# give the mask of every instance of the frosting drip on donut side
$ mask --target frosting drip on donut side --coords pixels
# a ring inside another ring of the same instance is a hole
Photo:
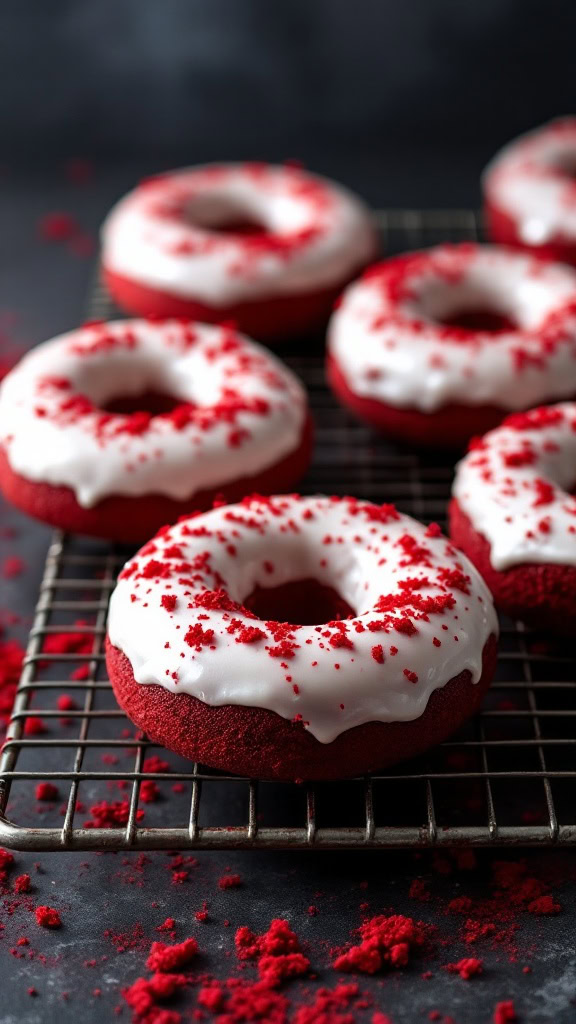
[[[500,572],[516,565],[535,563],[562,564],[576,566],[576,499],[570,492],[576,483],[576,403],[565,403],[555,406],[544,407],[510,417],[500,427],[474,443],[472,448],[458,466],[452,493],[474,526],[489,542],[491,565]]]
[[[110,271],[182,298],[196,300],[217,308],[275,296],[324,290],[348,279],[375,255],[375,234],[368,210],[361,201],[345,189],[329,181],[294,168],[251,164],[207,165],[178,171],[144,182],[115,205],[102,227],[103,265]],[[243,234],[210,229],[209,224],[218,211],[233,210],[263,225],[262,232]]]
[[[432,692],[463,671],[469,670],[473,684],[481,678],[484,643],[499,630],[488,588],[464,556],[457,552],[435,524],[427,528],[389,506],[378,506],[348,498],[286,496],[267,499],[256,497],[181,522],[156,537],[125,566],[111,599],[108,629],[110,641],[128,657],[138,684],[158,684],[175,693],[188,693],[210,705],[232,704],[266,708],[287,719],[302,721],[319,742],[328,743],[348,728],[372,721],[410,721],[422,715]],[[256,618],[242,603],[258,587],[272,587],[309,578],[334,589],[354,610],[353,617],[316,625],[281,623]]]
[[[576,118],[562,118],[523,135],[506,145],[487,166],[483,176],[484,191],[488,201],[503,209],[517,221],[519,236],[526,245],[543,245],[553,239],[564,238],[573,242],[576,237]]]
[[[91,324],[41,345],[31,351],[5,379],[0,389],[0,439],[13,470],[27,479],[71,487],[80,505],[90,507],[109,495],[160,494],[183,500],[200,491],[254,474],[275,463],[299,446],[307,416],[307,395],[295,376],[265,349],[228,328],[170,321],[126,321]],[[160,390],[174,397],[177,404],[171,412],[153,416],[144,411],[121,415],[103,411],[113,398]]]
[[[351,390],[359,396],[431,414],[448,403],[499,406],[506,410],[520,409],[553,397],[571,397],[576,390],[576,274],[568,268],[496,247],[466,244],[413,253],[376,265],[346,290],[329,326],[329,353],[337,362]],[[474,311],[484,305],[516,324],[496,332],[467,330],[449,323],[453,312]]]

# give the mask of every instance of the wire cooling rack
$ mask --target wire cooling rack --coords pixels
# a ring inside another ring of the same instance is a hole
[[[569,649],[512,622],[502,621],[501,651],[496,680],[479,715],[452,738],[425,756],[387,773],[344,782],[301,785],[263,782],[223,775],[171,755],[139,735],[117,706],[105,673],[103,646],[108,601],[117,572],[130,551],[55,533],[48,552],[40,593],[0,768],[0,845],[34,850],[220,848],[372,848],[531,844],[576,844],[576,661]],[[353,495],[380,502],[395,501],[401,510],[424,520],[443,523],[452,473],[452,464],[391,446],[340,408],[325,387],[320,340],[312,354],[286,350],[282,354],[307,385],[317,426],[315,460],[302,490]],[[479,237],[479,222],[474,211],[395,211],[377,213],[387,252]],[[94,319],[114,314],[105,292],[96,287],[89,312]],[[59,792],[52,802],[33,800],[38,782],[51,782]],[[67,653],[50,649],[51,635],[73,632]],[[60,695],[72,695],[75,707],[63,711],[57,702]]]

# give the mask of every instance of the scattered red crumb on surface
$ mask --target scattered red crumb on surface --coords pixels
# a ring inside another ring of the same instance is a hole
[[[24,893],[30,891],[31,885],[31,880],[29,874],[24,874],[17,876],[14,882],[14,891],[17,893]]]
[[[49,782],[39,782],[35,789],[35,795],[37,800],[44,801],[54,801],[58,799],[59,795],[59,790],[55,785]]]
[[[5,579],[10,579],[21,575],[25,568],[25,564],[23,560],[16,556],[10,556],[5,558],[2,564],[2,574]]]
[[[24,727],[24,734],[28,736],[41,735],[47,731],[42,719],[36,716],[31,716],[26,719]]]
[[[336,957],[333,962],[333,967],[337,970],[373,974],[386,967],[405,967],[409,962],[412,954],[422,951],[426,940],[425,926],[411,918],[401,915],[384,916],[380,915],[365,921],[357,931],[362,941]]]
[[[68,711],[76,709],[77,705],[75,701],[69,694],[64,694],[57,697],[57,708],[62,711]]]
[[[11,714],[15,693],[21,670],[24,651],[15,640],[2,640],[2,630],[0,626],[0,732],[4,733]]]
[[[551,895],[543,895],[536,898],[529,903],[527,907],[529,912],[538,915],[554,915],[560,913],[562,909],[561,905],[555,901]]]
[[[430,890],[424,881],[421,879],[416,878],[411,883],[409,891],[409,897],[420,902],[429,902],[431,898]]]
[[[172,971],[189,963],[196,955],[198,951],[198,944],[195,938],[188,938],[181,943],[172,945],[167,945],[161,942],[153,942],[146,963],[147,969],[155,971]]]
[[[55,929],[60,927],[62,923],[59,912],[55,909],[48,906],[38,906],[35,910],[35,916],[38,924],[43,927]]]
[[[517,1020],[514,1004],[512,1000],[505,1000],[497,1003],[494,1009],[493,1020],[494,1024],[508,1024]]]
[[[13,866],[14,862],[14,857],[12,853],[4,848],[0,848],[0,872],[5,872]]]
[[[38,222],[38,231],[40,236],[44,241],[53,242],[68,241],[77,233],[79,226],[75,218],[70,214],[66,212],[50,212],[43,215]]]
[[[452,973],[457,973],[462,978],[467,980],[482,973],[483,973],[483,961],[476,958],[464,958],[454,963],[450,963],[445,966],[446,970]]]
[[[257,960],[257,967],[261,981],[271,988],[275,988],[288,979],[309,973],[310,960],[302,953],[298,937],[285,919],[273,919],[266,933],[256,934],[245,926],[238,928],[235,935],[236,954],[240,960]]]
[[[84,827],[89,828],[116,828],[127,824],[130,813],[130,800],[125,800],[108,802],[104,799],[90,808],[91,819],[84,822]],[[142,809],[136,809],[136,821],[142,820],[144,813]]]
[[[238,874],[231,873],[233,874],[225,874],[219,878],[218,885],[220,889],[225,889],[240,887],[243,883],[242,877]]]
[[[160,790],[157,784],[154,780],[143,780],[140,786],[140,799],[145,803],[151,803],[156,801],[160,794]]]
[[[148,1024],[177,1024],[182,1019],[180,1014],[159,1008],[156,1002],[168,999],[188,984],[188,979],[183,975],[155,973],[148,979],[142,977],[138,978],[129,987],[122,989],[122,996],[133,1011],[134,1019],[144,1021]]]

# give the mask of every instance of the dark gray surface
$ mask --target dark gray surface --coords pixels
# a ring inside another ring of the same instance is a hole
[[[32,154],[58,152],[179,154],[179,160],[199,138],[205,155],[235,155],[244,148],[269,154],[278,144],[299,152],[318,137],[327,148],[341,141],[351,147],[368,134],[378,151],[414,140],[482,140],[489,149],[536,123],[576,108],[573,54],[576,9],[570,0],[483,0],[482,4],[449,0],[271,0],[149,0],[8,0],[0,9],[0,129],[4,147]]]
[[[359,906],[366,900],[372,912],[405,912],[438,924],[440,936],[454,936],[458,924],[444,913],[447,899],[460,895],[486,895],[491,861],[500,854],[481,853],[478,870],[440,877],[431,869],[431,858],[418,859],[412,854],[203,854],[184,886],[173,887],[166,854],[154,854],[141,872],[135,868],[135,855],[17,855],[17,872],[30,871],[34,884],[33,901],[59,907],[65,928],[53,933],[38,929],[25,905],[10,914],[5,903],[0,915],[6,931],[0,933],[0,1024],[54,1020],[65,1022],[112,1020],[121,987],[143,972],[144,952],[138,949],[119,954],[103,931],[125,932],[142,921],[147,939],[158,938],[153,929],[168,916],[176,918],[179,938],[197,934],[203,953],[199,968],[219,976],[234,973],[233,927],[245,923],[262,930],[273,916],[287,916],[303,939],[311,942],[311,960],[322,984],[335,984],[337,975],[327,968],[329,947],[345,941],[362,916]],[[576,970],[574,884],[563,881],[574,871],[569,853],[527,853],[531,868],[552,873],[564,911],[555,919],[519,915],[518,962],[487,944],[475,951],[485,959],[485,977],[467,982],[441,971],[441,965],[466,954],[464,946],[449,946],[432,960],[387,978],[361,980],[361,989],[374,992],[376,1006],[389,1013],[395,1024],[413,1024],[436,1007],[460,1024],[489,1023],[496,1001],[513,997],[522,1022],[573,1021]],[[36,219],[48,210],[71,210],[85,227],[94,230],[110,201],[136,177],[135,166],[100,167],[91,186],[71,189],[59,169],[33,174],[7,170],[0,200],[0,310],[15,310],[20,318],[11,333],[27,345],[74,325],[81,316],[92,269],[90,262],[73,257],[65,247],[37,241]],[[475,202],[477,157],[439,157],[422,149],[417,160],[397,154],[386,164],[361,153],[326,155],[314,165],[362,191],[373,202],[389,205]],[[16,541],[0,541],[0,558],[14,549],[27,561],[26,574],[11,582],[2,581],[1,605],[29,617],[49,533],[10,511],[1,520],[18,528]],[[9,951],[20,934],[29,936],[32,949],[46,954],[50,960],[14,960]],[[408,898],[409,883],[417,874],[430,881],[434,899],[424,905]],[[222,892],[216,884],[226,865],[243,875],[244,887]],[[208,900],[211,922],[200,926],[192,916]],[[306,912],[310,903],[319,907],[314,918]],[[29,985],[38,989],[38,999],[27,995]],[[429,981],[420,977],[427,967],[434,973]],[[533,974],[521,973],[525,963],[532,965]],[[288,989],[297,1003],[298,984]],[[357,1013],[358,1020],[370,1020],[370,1013]],[[42,864],[42,873],[34,872],[34,860]],[[95,987],[103,991],[99,999],[91,994]]]

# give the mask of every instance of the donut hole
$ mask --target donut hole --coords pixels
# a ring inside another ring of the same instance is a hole
[[[257,210],[253,209],[247,202],[243,202],[236,198],[225,196],[210,196],[204,195],[201,201],[193,201],[188,204],[185,213],[186,219],[195,226],[216,234],[229,234],[237,236],[265,236],[269,235],[269,229]]]
[[[138,412],[145,412],[155,416],[169,414],[183,404],[182,399],[161,391],[150,389],[137,394],[122,394],[112,397],[99,405],[103,411],[114,414],[128,415]]]
[[[515,314],[515,295],[510,295],[496,283],[489,285],[482,278],[453,284],[439,279],[432,280],[421,291],[418,301],[418,308],[421,316],[439,325],[465,332],[499,335],[505,332],[521,330],[521,326]]]
[[[501,333],[518,329],[518,324],[508,315],[498,310],[487,308],[474,308],[472,309],[460,309],[444,316],[439,321],[443,326],[458,328],[469,331],[476,331],[486,333]]]
[[[335,589],[312,578],[308,578],[284,583],[274,587],[265,587],[257,586],[243,602],[245,606],[262,620],[272,620],[297,625],[320,625],[355,615],[354,610],[348,603]]]

